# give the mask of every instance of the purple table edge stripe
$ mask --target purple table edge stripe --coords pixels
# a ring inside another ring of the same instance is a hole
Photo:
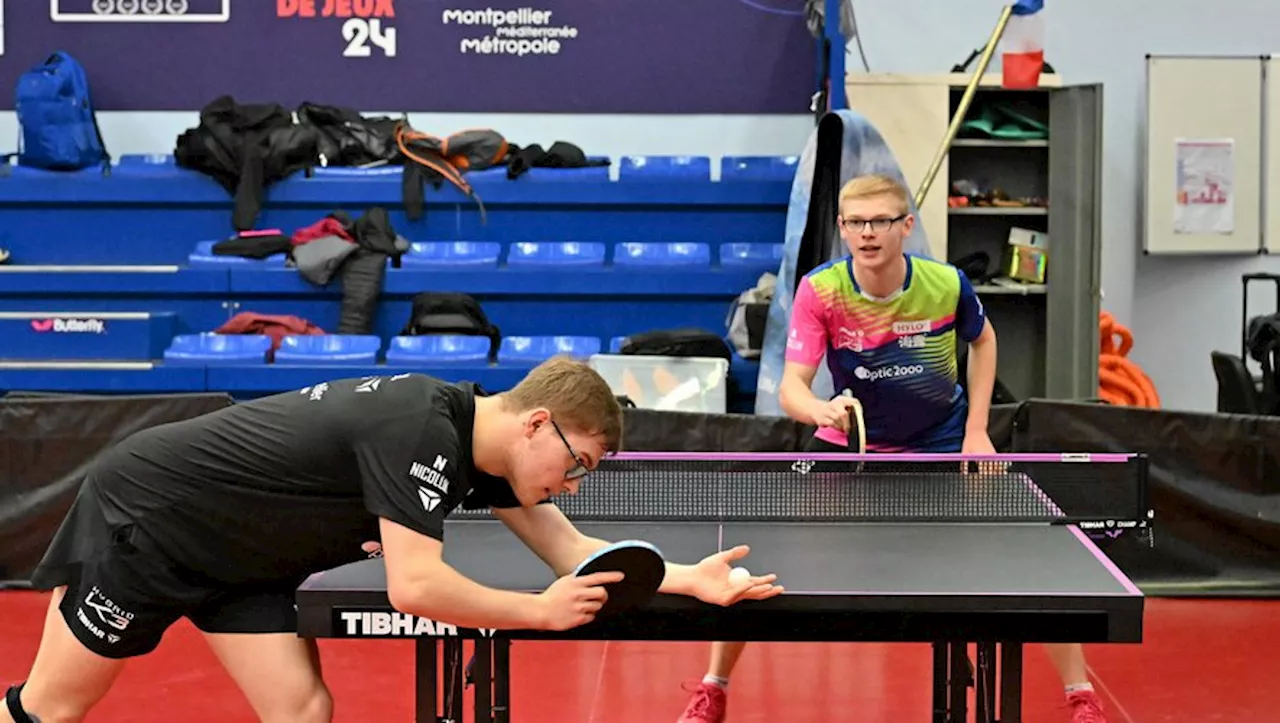
[[[1131,461],[1137,455],[1121,453],[1043,453],[977,454],[945,453],[869,453],[865,454],[847,453],[758,452],[631,452],[622,451],[605,458],[622,461],[662,460],[713,461],[784,461],[788,460],[938,462],[983,461],[1008,462],[1079,462],[1123,463]]]
[[[1084,532],[1074,525],[1068,525],[1072,533],[1115,578],[1119,582],[1133,595],[1143,596],[1142,592],[1128,577]]]
[[[792,590],[788,589],[778,597],[795,596],[822,597],[845,596],[874,597],[945,597],[968,598],[1013,597],[1062,597],[1069,596],[1095,598],[1115,596],[1109,593],[1076,591],[1044,592],[1011,590],[1007,591],[992,591],[942,592],[922,590],[918,591],[889,591],[865,590],[819,591]],[[679,594],[668,594],[673,597],[679,597]]]

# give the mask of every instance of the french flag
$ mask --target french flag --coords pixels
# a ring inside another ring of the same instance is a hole
[[[1044,61],[1045,29],[1044,25],[1043,0],[1016,0],[1002,38],[1003,87],[1015,89],[1026,89],[1038,87]]]

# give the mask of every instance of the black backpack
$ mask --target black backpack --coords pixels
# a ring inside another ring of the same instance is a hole
[[[315,128],[317,135],[317,156],[328,167],[360,167],[403,164],[404,159],[396,143],[395,134],[397,119],[388,117],[366,117],[350,108],[305,102],[297,108],[298,123]]]
[[[414,296],[409,322],[402,331],[400,335],[409,336],[454,334],[484,336],[490,339],[489,362],[496,362],[501,339],[500,329],[491,323],[477,301],[467,294],[446,292],[424,292]]]
[[[1280,366],[1280,313],[1254,317],[1249,321],[1246,334],[1246,343],[1249,356],[1260,364],[1262,372],[1262,414],[1274,414],[1280,411],[1280,381],[1276,378]]]
[[[176,166],[201,172],[218,182],[234,199],[232,225],[237,232],[253,229],[264,200],[266,188],[298,171],[312,168],[317,162],[318,131],[313,126],[295,124],[291,113],[276,103],[240,104],[230,96],[221,96],[201,108],[198,126],[186,130],[178,136],[174,153]]]
[[[732,362],[732,351],[727,342],[719,335],[699,329],[673,329],[647,332],[628,336],[620,349],[620,354],[635,355],[649,355],[683,357],[713,357]]]

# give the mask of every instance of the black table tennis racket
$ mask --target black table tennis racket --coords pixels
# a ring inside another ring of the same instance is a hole
[[[622,581],[604,586],[609,595],[596,617],[620,612],[628,608],[644,604],[655,595],[665,576],[665,563],[661,552],[652,544],[638,540],[624,540],[607,545],[584,560],[574,571],[574,576],[583,576],[598,572],[621,571],[625,575]],[[466,685],[472,684],[473,655],[466,668]]]
[[[657,592],[665,576],[665,563],[661,552],[652,544],[638,540],[624,540],[605,546],[584,560],[573,573],[578,577],[600,572],[618,571],[624,574],[624,580],[604,585],[609,596],[596,617],[613,614],[648,602]]]

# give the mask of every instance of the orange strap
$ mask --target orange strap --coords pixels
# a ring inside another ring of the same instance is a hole
[[[398,123],[395,132],[397,146],[406,157],[424,166],[435,170],[469,196],[473,196],[473,190],[456,168],[444,160],[443,156],[436,158],[429,158],[412,151],[409,144],[414,141],[426,141],[439,143],[440,139],[425,133],[413,130],[403,123]]]
[[[1099,397],[1114,405],[1154,408],[1160,408],[1160,398],[1151,380],[1139,366],[1127,357],[1133,346],[1133,336],[1130,330],[1115,321],[1110,313],[1103,311],[1100,315]]]
[[[410,143],[417,141],[425,141],[435,143],[444,148],[446,144],[437,137],[411,129],[406,122],[397,122],[395,133],[397,146],[406,157],[421,165],[434,170],[478,203],[482,224],[487,223],[487,213],[482,200],[475,194],[473,189],[463,177],[461,172],[442,155],[437,154],[435,158],[425,157],[411,150]]]

